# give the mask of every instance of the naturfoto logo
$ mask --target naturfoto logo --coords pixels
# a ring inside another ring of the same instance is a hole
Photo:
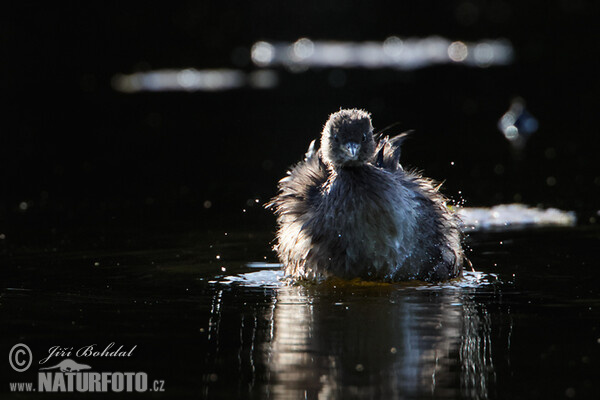
[[[156,380],[149,382],[147,372],[92,372],[92,366],[65,357],[79,358],[112,357],[131,357],[137,345],[131,347],[119,346],[112,342],[105,346],[94,344],[87,345],[79,348],[59,346],[53,346],[48,349],[48,355],[38,361],[39,369],[37,376],[37,386],[32,382],[13,382],[9,384],[11,392],[142,392],[151,391],[160,392],[164,391],[164,380]],[[9,353],[9,362],[14,371],[21,373],[26,371],[32,365],[33,353],[27,345],[20,343],[12,347]]]

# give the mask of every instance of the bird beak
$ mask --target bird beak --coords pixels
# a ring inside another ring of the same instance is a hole
[[[353,158],[357,158],[358,153],[360,148],[360,144],[352,142],[350,142],[345,144],[345,146],[348,152],[352,157]]]

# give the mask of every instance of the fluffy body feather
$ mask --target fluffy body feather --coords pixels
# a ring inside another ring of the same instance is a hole
[[[457,218],[446,206],[446,200],[431,181],[414,172],[404,171],[399,162],[401,144],[406,135],[379,138],[375,140],[369,114],[361,110],[340,110],[331,115],[323,130],[320,150],[312,142],[305,160],[293,167],[279,183],[279,193],[267,206],[273,208],[278,219],[277,243],[274,248],[285,268],[286,274],[296,279],[321,279],[331,276],[395,281],[415,279],[430,281],[446,280],[461,275],[463,255]]]

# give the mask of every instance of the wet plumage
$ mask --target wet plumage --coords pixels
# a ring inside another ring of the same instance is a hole
[[[461,275],[463,256],[457,218],[446,206],[446,200],[431,181],[414,172],[404,171],[399,162],[400,147],[405,136],[375,138],[369,113],[354,109],[340,111],[331,115],[323,129],[319,150],[313,140],[304,160],[292,168],[279,183],[279,193],[267,206],[273,208],[278,220],[277,243],[274,248],[285,268],[286,274],[294,278],[319,279],[332,276],[392,281],[415,279],[437,282]]]

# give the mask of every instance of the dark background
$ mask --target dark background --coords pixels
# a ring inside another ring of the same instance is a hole
[[[404,147],[403,162],[440,181],[445,180],[445,194],[470,206],[484,206],[513,201],[577,211],[581,223],[593,222],[599,207],[600,173],[598,166],[598,11],[594,1],[426,1],[383,3],[345,1],[116,2],[83,2],[62,4],[22,1],[2,6],[0,25],[0,82],[3,100],[0,139],[0,249],[10,252],[37,245],[66,245],[65,237],[75,238],[82,229],[144,232],[217,226],[236,228],[261,224],[274,226],[274,218],[252,200],[263,202],[276,193],[276,184],[288,166],[300,160],[309,142],[317,136],[328,115],[342,107],[360,107],[371,111],[377,129],[399,121],[395,133],[410,129],[417,131]],[[114,75],[165,68],[238,68],[255,70],[250,62],[233,61],[232,52],[247,53],[256,40],[294,41],[301,37],[354,41],[383,40],[390,35],[424,37],[436,34],[456,41],[508,38],[515,48],[515,62],[510,66],[479,69],[452,64],[411,71],[348,69],[343,87],[331,87],[328,69],[317,69],[298,74],[279,69],[279,86],[271,90],[241,89],[224,92],[119,93],[110,86]],[[516,96],[521,96],[541,126],[520,156],[515,155],[495,124]]]

